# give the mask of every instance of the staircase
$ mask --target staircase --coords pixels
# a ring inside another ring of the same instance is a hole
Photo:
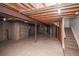
[[[65,56],[79,56],[79,49],[76,41],[70,28],[66,28],[65,31],[66,35],[65,42],[65,47],[64,52]]]

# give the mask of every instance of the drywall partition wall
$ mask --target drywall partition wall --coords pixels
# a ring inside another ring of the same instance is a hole
[[[76,40],[79,47],[79,15],[77,16],[70,21],[71,28],[75,37]]]

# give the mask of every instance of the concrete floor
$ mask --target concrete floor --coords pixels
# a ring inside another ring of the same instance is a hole
[[[0,55],[3,56],[64,56],[62,55],[69,56],[79,56],[79,49],[76,41],[71,30],[72,29],[65,29],[66,31],[65,45],[65,49],[64,50],[62,49],[60,41],[56,38],[54,37],[50,39],[48,36],[38,36],[38,37],[37,41],[34,40],[34,36],[32,36],[26,39],[18,40],[5,40],[0,42]]]
[[[35,42],[34,37],[29,37],[31,38],[20,40],[8,40],[0,42],[0,55],[3,56],[63,56],[64,54],[63,53],[63,49],[62,51],[61,45],[59,41],[60,40],[55,39],[57,38],[53,38],[49,39],[48,37],[38,37],[40,38],[36,41]]]

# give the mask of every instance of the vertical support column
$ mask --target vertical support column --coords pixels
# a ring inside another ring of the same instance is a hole
[[[3,40],[8,40],[6,33],[6,20],[8,19],[4,18],[3,19]]]
[[[37,23],[35,23],[35,41],[37,41]]]
[[[57,39],[57,30],[58,32],[57,26],[55,26],[55,36]]]
[[[4,41],[6,36],[5,29],[5,22],[3,20],[3,39]]]
[[[27,37],[28,39],[29,37],[29,25],[27,23],[27,34],[28,32]]]
[[[14,25],[14,30],[12,31],[14,31],[13,35],[14,35],[13,39],[15,40],[19,40],[20,38],[20,31],[19,33],[20,29],[20,26],[18,22],[15,22]]]
[[[55,37],[55,29],[53,24],[52,28],[52,32],[53,30],[52,36]]]
[[[50,25],[50,40],[52,37],[52,25]]]
[[[64,31],[64,20],[62,18],[59,25],[60,27],[60,35],[61,33],[60,37],[63,49],[64,47],[65,49],[64,42],[64,36],[65,38]]]
[[[47,38],[47,27],[45,25],[45,35]]]
[[[61,36],[60,33],[61,33],[60,30],[60,20],[59,22],[58,33],[58,39],[61,40],[60,37]]]
[[[51,39],[51,24],[50,26],[50,41]]]

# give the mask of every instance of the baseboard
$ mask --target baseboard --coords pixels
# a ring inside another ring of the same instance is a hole
[[[76,40],[78,47],[79,49],[79,42],[74,30],[72,26],[71,29]]]

